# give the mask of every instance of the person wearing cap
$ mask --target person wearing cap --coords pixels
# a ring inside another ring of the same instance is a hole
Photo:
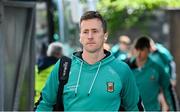
[[[111,51],[114,56],[119,59],[125,61],[123,60],[127,60],[125,59],[129,57],[128,54],[131,42],[130,38],[128,36],[124,35],[123,35],[121,36],[120,36],[118,41],[119,43],[112,47]]]

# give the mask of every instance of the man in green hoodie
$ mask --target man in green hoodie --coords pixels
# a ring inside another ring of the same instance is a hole
[[[148,37],[144,36],[143,36],[138,39],[137,40],[135,44],[136,57],[131,59],[129,62],[129,65],[131,69],[132,69],[135,76],[136,82],[145,108],[145,110],[150,111],[160,111],[160,104],[158,101],[158,96],[160,92],[161,89],[164,94],[166,103],[167,103],[169,108],[168,107],[166,111],[171,110],[172,112],[173,108],[171,95],[169,91],[170,83],[170,76],[166,73],[164,69],[155,62],[150,59],[152,58],[149,58],[150,48],[150,40]]]
[[[157,43],[155,43],[151,38],[150,46],[151,44],[151,49],[150,58],[160,66],[163,68],[164,68],[165,72],[170,75],[171,88],[170,86],[169,90],[173,99],[173,102],[174,110],[178,110],[179,108],[179,104],[176,91],[175,92],[176,82],[176,64],[172,55],[169,50],[162,45],[163,44]],[[160,102],[164,102],[163,101],[163,97],[162,95],[164,94],[160,94],[160,98],[159,96]],[[164,103],[162,103],[162,108],[167,106],[163,106]]]
[[[151,51],[150,58],[165,69],[166,72],[170,75],[171,81],[172,86],[175,87],[176,85],[176,65],[173,57],[169,50],[162,45],[163,44],[157,43],[155,43],[151,38]]]
[[[134,111],[138,110],[139,93],[132,72],[126,64],[118,60],[116,60],[114,56],[109,52],[103,49],[103,45],[106,40],[108,36],[106,22],[98,12],[94,11],[88,11],[83,14],[80,21],[80,42],[83,47],[83,52],[75,52],[72,57],[72,62],[70,70],[68,82],[64,85],[63,98],[64,111],[118,111],[121,104],[125,110],[129,110]],[[57,94],[59,82],[58,77],[59,64],[61,60],[59,60],[56,64],[49,77],[42,91],[42,98],[37,107],[36,111],[44,111],[42,110],[51,111],[53,108],[53,106],[56,102],[57,98]]]

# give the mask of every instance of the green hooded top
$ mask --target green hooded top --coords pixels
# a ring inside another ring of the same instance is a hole
[[[119,45],[120,44],[117,44],[113,46],[111,50],[111,52],[115,57],[115,58],[119,59],[123,61],[127,59],[128,57],[128,52],[127,52],[120,50]]]
[[[132,59],[131,62],[130,66],[135,76],[136,81],[140,94],[142,98],[143,103],[146,111],[160,111],[160,105],[158,99],[158,97],[160,90],[161,87],[165,96],[165,98],[167,102],[170,107],[170,110],[173,110],[172,99],[171,100],[171,95],[169,91],[170,83],[170,76],[166,73],[165,72],[163,68],[154,62],[153,62],[149,57],[143,67],[139,68],[137,66],[135,62],[135,59]]]
[[[150,54],[150,58],[160,66],[166,70],[164,71],[170,75],[171,75],[171,73],[170,62],[173,61],[173,57],[170,53],[165,47],[158,43],[156,44],[157,50],[153,52]]]
[[[94,64],[88,64],[87,62],[83,61],[81,57],[81,53],[74,53],[72,58],[72,62],[69,77],[68,83],[64,86],[63,96],[64,110],[67,111],[118,111],[121,104],[126,110],[130,110],[134,111],[138,109],[137,105],[139,100],[139,93],[132,72],[127,65],[119,60],[115,59],[113,55],[106,51],[106,57],[99,61]],[[40,111],[44,110],[48,111],[53,109],[53,106],[56,102],[59,81],[58,76],[59,60],[55,66],[50,75],[42,91],[42,99],[37,107],[36,111]]]

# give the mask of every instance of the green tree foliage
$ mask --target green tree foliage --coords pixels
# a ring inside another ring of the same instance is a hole
[[[170,7],[180,7],[180,0],[99,0],[99,3],[97,4],[97,8],[104,16],[108,22],[108,30],[112,33],[117,30],[120,29],[128,29],[134,27],[136,27],[142,29],[142,30],[146,29],[146,26],[149,20],[154,20],[152,19],[156,16],[153,15],[153,11],[157,9],[162,9]]]

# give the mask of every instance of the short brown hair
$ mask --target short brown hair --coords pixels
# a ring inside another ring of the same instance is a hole
[[[98,11],[89,11],[85,12],[81,17],[80,22],[80,25],[82,21],[85,20],[97,18],[98,19],[102,22],[102,25],[104,33],[108,32],[107,31],[107,24],[105,20]]]

